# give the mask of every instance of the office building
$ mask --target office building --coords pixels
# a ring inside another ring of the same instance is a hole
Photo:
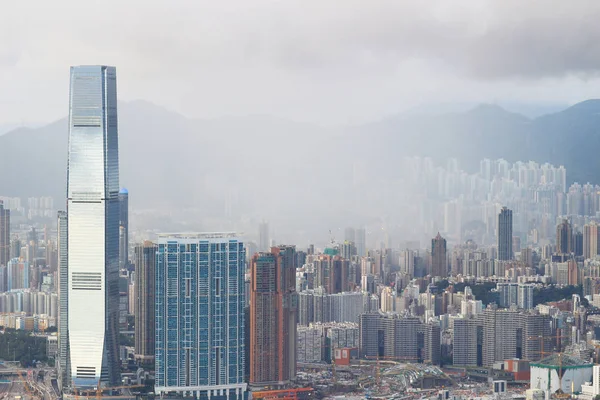
[[[135,300],[134,304],[135,312],[135,357],[143,364],[154,362],[155,346],[155,276],[157,246],[148,240],[142,244],[135,247],[135,288],[134,292]]]
[[[99,66],[79,66],[71,68],[67,201],[69,290],[68,295],[68,330],[72,384],[75,389],[92,388],[102,385],[116,386],[121,382],[118,347],[119,275],[119,180],[116,73],[115,67]]]
[[[568,220],[564,219],[556,228],[556,253],[561,254],[569,254],[574,251],[573,238],[573,232],[571,224]]]
[[[448,276],[447,263],[447,258],[446,239],[442,238],[438,231],[437,235],[432,241],[431,254],[432,262],[432,266],[431,275],[444,278]]]
[[[283,388],[295,378],[296,370],[296,316],[295,285],[295,247],[291,246],[273,247],[269,253],[256,253],[251,261],[250,318],[250,385],[261,387],[267,386],[278,388]]]
[[[129,243],[128,204],[128,189],[122,188],[119,192],[118,198],[119,200],[119,267],[123,268],[127,266],[129,262],[128,252],[129,250]]]
[[[10,210],[4,207],[4,202],[0,199],[0,265],[6,266],[11,258],[10,245]],[[19,255],[15,253],[14,257],[18,257]]]
[[[244,323],[245,289],[245,250],[243,242],[233,233],[208,233],[201,234],[159,235],[156,263],[156,293],[155,393],[160,396],[169,394],[188,395],[215,400],[237,400],[247,398],[247,385],[244,380],[245,362],[245,327]]]
[[[58,289],[59,302],[58,323],[58,363],[57,361],[59,387],[64,388],[69,387],[71,377],[68,332],[68,235],[68,231],[67,213],[64,211],[59,211],[57,224],[58,228]]]
[[[498,216],[498,230],[497,234],[498,260],[511,260],[513,256],[512,244],[513,240],[513,224],[512,211],[506,207],[503,207]]]

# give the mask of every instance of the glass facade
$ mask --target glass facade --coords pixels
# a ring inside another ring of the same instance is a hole
[[[155,339],[155,394],[172,393],[194,395],[198,398],[225,399],[242,399],[247,397],[244,379],[244,364],[245,246],[233,233],[164,235],[159,236],[156,264]]]
[[[73,388],[92,388],[102,384],[117,386],[120,381],[118,345],[118,318],[119,296],[118,286],[119,228],[119,184],[116,73],[115,67],[99,66],[80,66],[71,68],[70,88],[69,142],[67,195],[68,265],[68,333],[71,374]]]

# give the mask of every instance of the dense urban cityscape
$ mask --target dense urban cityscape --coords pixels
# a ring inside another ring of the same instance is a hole
[[[103,66],[71,67],[69,150],[66,211],[59,210],[52,197],[0,198],[0,324],[3,328],[1,354],[2,392],[45,399],[101,397],[130,398],[143,397],[216,399],[423,398],[463,399],[507,396],[540,399],[558,396],[594,399],[600,388],[600,294],[600,187],[589,183],[568,185],[565,166],[483,159],[476,173],[462,171],[456,158],[441,166],[429,158],[412,157],[402,160],[404,170],[431,200],[413,205],[422,227],[433,235],[426,244],[417,239],[394,244],[388,231],[371,226],[344,227],[342,239],[329,230],[329,243],[280,244],[264,219],[250,235],[233,232],[177,233],[129,232],[129,190],[119,187],[116,68]],[[131,236],[146,238],[139,242],[129,242]]]
[[[152,1],[132,2],[116,8],[105,4],[66,10],[58,4],[33,10],[10,4],[0,15],[0,27],[16,37],[5,44],[0,34],[0,392],[0,400],[172,399],[219,400],[539,400],[562,399],[600,400],[600,180],[598,159],[600,100],[580,100],[597,92],[599,60],[594,59],[600,6],[570,7],[432,2],[430,6],[382,1],[368,6],[324,0],[318,5],[260,1],[232,6],[182,1],[165,8]],[[128,101],[130,93],[151,93],[180,109],[210,108],[217,118],[201,120],[140,100]],[[470,103],[463,112],[412,109],[423,99],[425,105],[443,101]],[[497,96],[524,103],[505,108],[479,101]],[[352,123],[398,109],[402,104],[410,110],[375,122]],[[27,129],[23,115],[36,121],[67,115],[65,119]],[[303,115],[321,116],[322,125],[289,121]],[[12,81],[32,84],[25,100]],[[230,117],[248,112],[273,111],[273,116]],[[58,93],[68,94],[68,108],[56,106]],[[11,11],[32,20],[5,18]],[[70,82],[54,80],[57,68]],[[527,104],[540,106],[525,117]]]

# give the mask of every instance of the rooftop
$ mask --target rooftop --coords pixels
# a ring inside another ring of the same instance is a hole
[[[189,232],[187,233],[162,233],[158,234],[158,239],[174,239],[172,240],[181,239],[213,239],[234,238],[238,238],[241,234],[234,232]]]
[[[564,354],[554,354],[535,363],[529,364],[533,367],[552,368],[558,368],[562,366],[562,368],[572,368],[591,367],[593,364],[589,362],[570,355]]]

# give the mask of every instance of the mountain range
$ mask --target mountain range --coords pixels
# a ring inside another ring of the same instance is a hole
[[[498,106],[483,104],[467,111],[440,115],[422,114],[398,115],[373,123],[356,126],[329,128],[267,116],[232,117],[209,120],[191,119],[144,101],[119,103],[120,162],[121,184],[130,190],[132,204],[139,208],[186,207],[202,204],[208,212],[222,213],[224,208],[243,203],[248,210],[258,207],[263,212],[295,213],[300,203],[307,207],[332,207],[346,195],[354,164],[359,161],[367,166],[367,177],[393,177],[397,173],[398,157],[404,155],[429,156],[442,163],[449,157],[459,158],[462,168],[474,172],[483,158],[545,162],[566,166],[568,181],[600,183],[600,100],[587,100],[561,111],[534,118],[507,111]],[[67,122],[65,118],[48,125],[34,129],[20,128],[0,136],[0,194],[21,197],[50,195],[63,202],[65,192],[68,136]]]

